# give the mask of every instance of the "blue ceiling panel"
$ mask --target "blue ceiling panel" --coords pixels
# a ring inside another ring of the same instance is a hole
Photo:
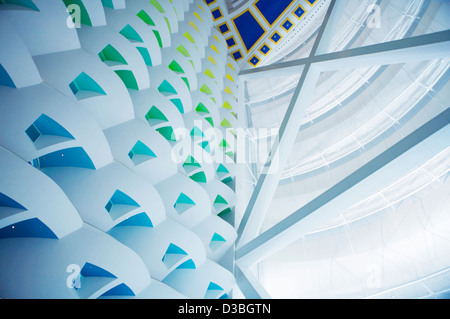
[[[250,10],[246,10],[235,18],[234,17],[233,22],[240,37],[247,51],[250,51],[253,47],[266,32],[264,28],[260,24],[256,18],[253,15]]]
[[[271,26],[277,21],[294,1],[295,0],[279,0],[275,1],[271,0],[259,0],[255,1],[254,5],[261,14],[265,19],[267,23]]]

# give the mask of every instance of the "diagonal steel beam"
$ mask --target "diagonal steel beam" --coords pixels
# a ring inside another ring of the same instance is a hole
[[[263,223],[267,211],[276,189],[283,168],[288,158],[307,108],[310,104],[311,98],[319,76],[320,72],[309,63],[304,66],[301,76],[281,125],[278,137],[278,143],[276,142],[270,151],[269,158],[259,179],[251,197],[238,229],[237,247],[239,247],[257,236]],[[336,0],[331,0],[329,7],[310,54],[313,57],[321,44],[322,37],[326,37],[329,41],[332,37],[330,34],[335,30],[335,25],[328,25],[328,23],[333,16],[333,10],[336,4]]]
[[[250,240],[258,235],[272,198],[274,194],[285,163],[293,146],[302,119],[312,97],[312,93],[318,78],[319,72],[310,70],[310,66],[307,66],[304,71],[294,94],[279,132],[278,139],[270,152],[269,159],[264,168],[258,180],[241,221],[237,230],[238,236],[237,243],[237,247]]]
[[[448,58],[450,50],[450,30],[446,30],[439,32],[423,35],[382,43],[336,52],[317,55],[295,60],[243,71],[239,74],[242,79],[253,76],[267,76],[273,72],[309,64],[317,64],[322,71],[328,71],[366,66],[383,65],[402,63],[419,60],[424,60],[436,58]]]
[[[296,240],[324,221],[337,215],[344,209],[376,192],[379,188],[395,181],[409,171],[435,155],[445,147],[450,146],[450,108],[448,108],[375,158],[308,203],[286,218],[240,248],[236,252],[236,259],[238,263],[247,267],[261,260]]]

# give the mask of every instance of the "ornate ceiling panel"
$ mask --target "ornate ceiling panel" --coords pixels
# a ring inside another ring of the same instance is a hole
[[[243,69],[255,67],[262,65],[264,60],[269,60],[273,61],[273,57],[278,54],[280,50],[275,50],[278,48],[296,33],[295,30],[302,28],[308,23],[308,17],[314,16],[315,7],[328,1],[314,0],[257,0],[232,2],[221,0],[204,0],[211,12],[216,28],[223,34],[226,39],[228,50],[230,55]]]

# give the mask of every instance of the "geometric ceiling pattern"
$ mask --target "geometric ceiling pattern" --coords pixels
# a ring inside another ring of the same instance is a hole
[[[311,20],[315,20],[327,7],[327,1],[313,0],[282,0],[274,1],[270,0],[234,1],[234,5],[224,1],[212,0],[204,0],[209,7],[216,27],[226,39],[229,55],[244,69],[260,66],[274,61],[283,51],[285,55],[288,43],[296,34],[303,32],[311,25]]]

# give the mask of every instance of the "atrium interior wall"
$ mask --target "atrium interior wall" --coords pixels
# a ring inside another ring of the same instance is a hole
[[[235,284],[233,272],[233,246],[237,235],[233,225],[236,171],[233,152],[230,148],[233,139],[232,128],[239,126],[237,97],[239,66],[228,56],[224,37],[214,28],[212,16],[206,4],[202,0],[60,1],[35,0],[31,1],[3,1],[0,5],[0,188],[0,298],[166,298],[231,298]],[[206,134],[215,133],[216,141]]]
[[[434,0],[4,0],[0,2],[0,216],[0,298],[64,298],[211,299],[250,298],[450,298],[450,22],[450,1]]]

